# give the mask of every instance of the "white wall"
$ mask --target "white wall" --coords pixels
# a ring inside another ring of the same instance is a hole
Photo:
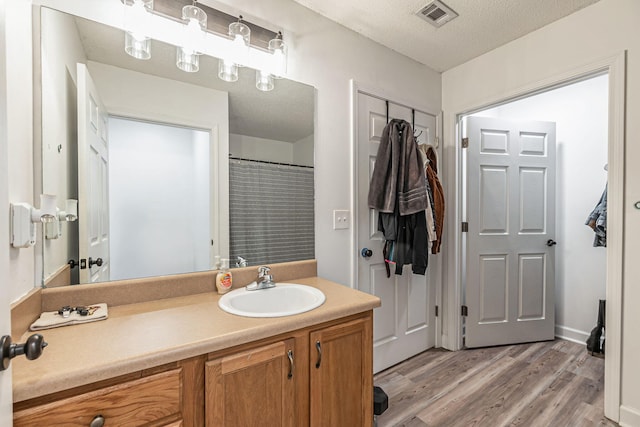
[[[598,201],[607,181],[607,173],[602,167],[607,163],[608,99],[608,75],[597,77],[477,113],[473,116],[495,117],[513,120],[527,120],[550,121],[556,123],[556,208],[556,274],[555,301],[556,335],[584,344],[597,319],[598,299],[605,299],[606,269],[606,252],[604,248],[593,248],[594,232],[583,223]]]
[[[7,186],[9,202],[26,202],[39,204],[39,198],[34,198],[33,140],[33,86],[32,57],[30,53],[32,49],[32,36],[31,5],[27,0],[17,2],[8,2],[6,8],[6,81],[7,119],[8,163],[7,184],[0,183]],[[31,290],[36,284],[40,285],[40,279],[35,277],[35,260],[39,254],[34,248],[20,249],[9,247],[9,279],[4,286],[9,286],[10,301],[14,301]],[[42,225],[37,225],[38,233],[41,233]],[[1,208],[8,209],[8,205]]]
[[[59,208],[64,209],[64,201],[70,198],[77,199],[77,175],[71,175],[67,172],[77,170],[77,104],[76,83],[77,63],[86,63],[86,57],[72,18],[68,15],[52,13],[50,9],[43,9],[41,26],[42,72],[42,158],[43,172],[42,193],[56,195]],[[43,261],[44,276],[45,280],[78,254],[77,223],[62,223],[62,236],[54,240],[43,240],[42,244],[47,255]]]
[[[293,160],[293,144],[288,142],[267,139],[237,134],[230,134],[229,139],[229,152],[232,156],[246,159],[270,161],[274,162],[291,163]]]
[[[210,209],[208,201],[209,185],[209,134],[203,131],[110,117],[109,124],[109,216],[110,238],[110,278],[114,280],[200,271],[209,269],[210,233],[209,219]]]
[[[314,166],[314,135],[312,134],[293,144],[293,163],[299,165]]]
[[[595,4],[446,72],[442,75],[446,158],[448,167],[453,168],[455,158],[454,137],[455,114],[484,102],[497,101],[506,94],[516,93],[524,88],[531,87],[562,73],[568,73],[577,68],[626,51],[626,83],[625,164],[623,286],[623,305],[621,399],[621,423],[640,426],[640,366],[637,362],[640,351],[640,339],[634,326],[640,324],[640,288],[637,284],[640,277],[640,264],[637,260],[640,253],[640,211],[633,207],[634,202],[640,200],[640,170],[636,165],[640,160],[640,144],[634,143],[640,132],[640,122],[636,119],[640,114],[640,29],[638,22],[640,3],[636,0],[602,0]],[[446,255],[449,261],[445,283],[453,281],[455,272],[450,264],[456,255],[451,249]],[[448,194],[452,194],[455,176],[450,168],[446,178]],[[453,236],[456,225],[450,221],[446,233]]]
[[[229,139],[229,147],[230,155],[247,159],[287,163],[291,163],[299,165],[313,166],[314,137],[311,135],[293,143],[243,135],[234,134],[230,134]]]

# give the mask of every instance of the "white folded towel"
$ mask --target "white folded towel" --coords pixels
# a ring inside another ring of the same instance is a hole
[[[100,303],[86,306],[90,313],[82,317],[77,311],[72,311],[68,317],[64,317],[56,312],[43,312],[37,320],[30,326],[30,330],[34,331],[59,327],[102,320],[107,319],[108,315],[107,303]]]

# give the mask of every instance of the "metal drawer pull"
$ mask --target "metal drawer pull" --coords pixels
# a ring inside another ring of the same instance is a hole
[[[316,366],[317,369],[320,368],[321,363],[322,359],[322,350],[320,340],[316,341],[316,347],[318,354],[318,358],[315,366]]]
[[[287,378],[290,379],[293,377],[294,363],[293,352],[292,350],[288,350],[287,357],[288,355],[289,363],[289,370]]]
[[[105,418],[101,415],[96,415],[93,419],[89,425],[89,427],[103,427],[105,424]]]

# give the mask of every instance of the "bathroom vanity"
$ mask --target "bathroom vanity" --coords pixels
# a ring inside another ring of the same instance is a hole
[[[372,310],[381,304],[378,298],[317,277],[306,277],[294,281],[322,290],[326,297],[325,304],[311,311],[293,316],[273,318],[253,318],[236,316],[222,311],[218,306],[219,294],[208,292],[119,305],[110,304],[108,320],[42,331],[48,346],[40,359],[33,361],[15,359],[13,363],[14,425],[143,426],[180,426],[269,425],[298,426],[331,425],[367,426],[372,424]],[[50,303],[43,294],[43,307]],[[61,296],[51,295],[53,301]]]

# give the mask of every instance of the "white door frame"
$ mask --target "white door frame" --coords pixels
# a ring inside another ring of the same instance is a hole
[[[452,194],[446,199],[450,204],[447,231],[448,239],[453,243],[447,253],[444,275],[450,286],[443,290],[442,296],[446,304],[442,338],[443,346],[450,350],[459,350],[462,346],[462,318],[459,313],[462,302],[462,233],[459,225],[462,221],[461,156],[459,119],[465,115],[573,83],[606,72],[609,78],[608,143],[608,201],[607,262],[606,296],[607,302],[606,322],[607,328],[607,356],[605,360],[605,399],[604,408],[605,416],[615,421],[619,420],[620,413],[622,310],[623,266],[624,191],[625,99],[626,50],[616,54],[515,89],[496,94],[444,113],[445,136],[456,142],[448,144],[444,154],[450,170],[445,170],[446,187]]]
[[[358,128],[358,92],[391,102],[395,104],[420,111],[436,117],[436,137],[439,141],[438,147],[442,140],[442,113],[434,112],[434,110],[425,106],[419,102],[414,102],[381,89],[357,82],[350,78],[350,101],[351,105],[350,130],[351,138],[350,145],[351,167],[350,221],[351,227],[350,243],[351,251],[349,258],[350,278],[350,288],[358,289],[358,259],[360,252],[358,246],[358,228],[356,224],[358,213],[357,193],[358,189],[358,158],[357,154]],[[439,273],[436,278],[436,305],[442,308],[442,259],[444,255],[439,255],[434,262],[430,262],[431,269],[435,263]],[[441,347],[440,341],[442,324],[441,317],[436,316],[435,330],[436,336],[435,347]]]

